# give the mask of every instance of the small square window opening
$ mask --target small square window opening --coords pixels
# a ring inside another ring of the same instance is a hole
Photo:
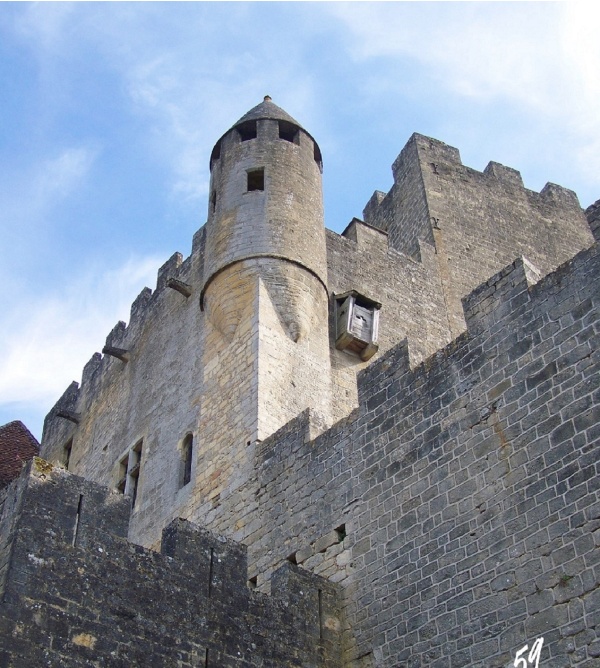
[[[247,172],[247,188],[248,192],[253,191],[264,191],[264,169],[258,169]]]
[[[299,144],[299,131],[297,127],[291,123],[284,121],[279,121],[279,138],[295,144]]]
[[[251,140],[257,137],[257,121],[248,121],[241,124],[236,128],[242,142]]]

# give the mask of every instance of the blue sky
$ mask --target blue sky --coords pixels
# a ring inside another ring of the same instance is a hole
[[[83,364],[102,347],[107,333],[119,319],[127,320],[131,302],[144,286],[154,287],[157,268],[176,250],[188,255],[193,233],[206,221],[208,162],[213,143],[240,117],[268,94],[316,138],[323,152],[326,227],[339,231],[362,210],[373,191],[391,187],[391,164],[414,130],[459,148],[464,163],[481,171],[491,159],[521,170],[526,187],[539,191],[548,180],[575,190],[585,208],[600,197],[600,52],[596,29],[600,13],[588,3],[4,3],[0,5],[0,287],[0,424],[19,418],[40,438],[43,417],[72,380],[79,380]]]

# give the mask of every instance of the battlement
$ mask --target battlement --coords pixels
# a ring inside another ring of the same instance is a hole
[[[116,381],[124,366],[139,353],[138,346],[143,340],[145,327],[155,327],[164,306],[165,298],[181,306],[189,300],[194,289],[195,299],[199,298],[201,284],[197,283],[194,288],[190,285],[191,277],[203,263],[204,247],[204,227],[194,235],[193,253],[184,260],[181,253],[176,252],[158,269],[155,291],[147,287],[143,288],[131,305],[129,322],[119,321],[107,335],[102,353],[95,352],[83,368],[81,383],[73,382],[49,412],[44,423],[42,443],[66,443],[72,434],[78,422],[77,418],[97,400],[102,392],[102,388]],[[46,452],[45,455],[57,460],[62,458],[55,453]]]
[[[419,134],[414,132],[403,150],[392,165],[392,171],[396,182],[401,179],[406,168],[406,164],[414,159],[416,153],[422,169],[432,173],[437,176],[448,176],[454,171],[458,173],[462,179],[473,179],[481,183],[497,181],[498,187],[504,187],[513,190],[519,190],[551,200],[555,206],[568,208],[575,207],[580,208],[578,198],[573,191],[555,184],[547,183],[539,194],[525,188],[520,172],[516,169],[506,166],[491,160],[482,172],[474,169],[463,164],[459,150],[436,139]]]
[[[519,171],[491,160],[482,172],[464,165],[457,149],[433,138],[414,133],[392,165],[395,184],[404,184],[407,170],[419,163],[422,173],[449,178],[454,174],[464,181],[473,181],[482,187],[504,189],[508,189],[513,197],[518,197],[517,192],[521,190],[521,195],[537,202],[545,200],[548,205],[566,209],[581,209],[577,196],[572,190],[548,182],[539,193],[526,188]],[[365,221],[376,226],[386,227],[386,220],[379,217],[383,214],[377,211],[391,193],[376,190],[363,211]],[[489,197],[491,193],[487,190],[482,195]],[[425,182],[425,187],[432,184]]]
[[[271,666],[338,666],[340,619],[335,586],[288,563],[274,577],[271,597],[251,590],[247,582],[246,548],[179,519],[165,529],[161,554],[131,544],[125,539],[130,510],[128,499],[36,458],[26,473],[7,490],[0,526],[0,555],[2,567],[2,602],[0,606],[0,655],[23,665],[76,665],[95,660],[107,666],[122,664],[172,667],[176,658],[179,666]]]
[[[525,188],[519,171],[491,161],[482,173],[463,164],[458,150],[437,140],[414,133],[393,164],[394,185],[387,195],[377,190],[363,211],[365,222],[389,232],[391,245],[413,256],[418,254],[417,239],[434,243],[434,229],[441,229],[446,234],[457,235],[456,240],[464,247],[468,244],[473,252],[478,233],[486,242],[484,251],[493,259],[496,247],[502,249],[501,235],[514,223],[514,232],[520,232],[523,253],[527,254],[528,246],[538,247],[538,253],[545,256],[554,252],[552,242],[560,222],[560,233],[563,243],[571,236],[574,244],[582,244],[577,250],[592,242],[576,194],[569,189],[549,183],[539,193]],[[566,252],[554,265],[548,256],[541,264],[537,255],[531,259],[539,264],[546,273],[568,258]],[[551,234],[552,239],[546,248],[540,247],[540,225]]]

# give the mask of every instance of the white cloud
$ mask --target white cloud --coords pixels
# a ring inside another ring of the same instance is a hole
[[[65,35],[65,29],[77,7],[74,3],[51,3],[37,2],[27,4],[20,12],[15,15],[15,30],[24,38],[31,41],[36,47],[46,53],[61,51],[66,44]]]
[[[70,85],[72,63],[83,56],[91,62],[101,62],[103,75],[109,71],[116,73],[117,99],[125,90],[131,105],[120,112],[140,119],[146,147],[151,147],[161,165],[169,165],[168,185],[174,200],[195,203],[206,197],[208,190],[208,160],[214,141],[249,108],[260,102],[265,94],[273,96],[275,101],[295,110],[315,107],[312,79],[299,61],[298,46],[286,39],[278,28],[290,21],[283,8],[270,16],[268,23],[255,20],[258,9],[251,5],[190,4],[168,5],[139,3],[135,5],[112,3],[96,5],[71,3],[64,11],[52,4],[34,3],[15,18],[17,31],[40,65],[44,86],[52,95]],[[285,41],[286,58],[275,58],[272,54],[282,50]]]
[[[79,277],[76,285],[66,287],[61,294],[55,292],[29,298],[5,313],[3,325],[0,329],[0,348],[3,352],[0,362],[0,404],[18,404],[32,406],[37,410],[49,410],[71,381],[80,379],[83,366],[95,351],[101,350],[106,336],[118,320],[128,320],[131,303],[145,284],[154,286],[157,270],[163,259],[147,257],[130,259],[123,266],[103,271],[91,268],[86,275]]]
[[[568,74],[559,45],[564,11],[560,5],[517,4],[456,3],[422,5],[393,3],[388,5],[364,4],[331,8],[350,29],[354,36],[351,55],[358,60],[386,57],[391,58],[406,57],[429,67],[428,76],[436,78],[442,87],[470,97],[485,99],[506,95],[527,104],[542,105],[554,91],[557,82],[562,83]]]
[[[572,133],[583,138],[578,157],[582,174],[588,174],[588,182],[600,188],[600,115],[597,111],[600,107],[600,43],[597,38],[597,26],[600,19],[600,9],[596,3],[592,4],[585,2],[565,3],[563,27],[561,38],[561,52],[573,81],[573,85],[567,108],[572,110],[570,125]]]
[[[91,171],[99,150],[89,146],[75,146],[62,149],[54,156],[39,160],[22,171],[16,171],[4,174],[3,183],[0,189],[0,223],[6,231],[15,237],[22,237],[27,230],[34,230],[42,224],[46,228],[51,210],[80,188]]]
[[[66,197],[75,189],[79,187],[88,174],[97,152],[87,147],[67,148],[55,158],[49,159],[37,167],[37,172],[33,177],[31,188],[31,194],[38,210],[43,210],[53,203]]]
[[[383,95],[393,96],[398,90],[407,95],[410,86],[436,100],[432,93],[437,87],[439,102],[435,124],[442,127],[446,113],[446,100],[451,98],[464,112],[453,120],[462,139],[469,131],[474,141],[478,141],[478,132],[465,123],[469,109],[485,111],[489,134],[494,133],[496,120],[510,115],[515,118],[510,137],[504,138],[511,143],[514,156],[521,146],[523,162],[528,160],[527,152],[538,162],[553,159],[559,164],[568,153],[577,172],[576,181],[600,188],[600,46],[594,31],[600,17],[599,3],[584,2],[542,3],[403,3],[330,5],[330,11],[351,31],[347,40],[348,55],[361,65],[369,63],[369,73],[360,85],[365,96],[376,100]]]

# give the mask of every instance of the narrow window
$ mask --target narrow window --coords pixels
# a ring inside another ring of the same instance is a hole
[[[319,636],[321,640],[323,637],[323,611],[322,590],[318,588],[318,607],[319,629]]]
[[[249,171],[247,174],[247,191],[264,191],[264,170],[263,168],[255,170]]]
[[[210,203],[210,213],[214,213],[216,209],[216,205],[217,199],[216,191],[211,192]]]
[[[132,507],[135,507],[137,497],[140,466],[142,451],[142,441],[139,441],[132,450],[130,459],[129,478],[130,488],[129,493],[132,498]]]
[[[291,123],[284,121],[279,121],[279,138],[292,143],[299,144],[299,131],[297,127]]]
[[[79,533],[81,517],[82,510],[83,496],[84,495],[80,494],[79,499],[76,515],[74,526],[72,542],[72,546],[76,545]]]
[[[64,447],[63,452],[63,464],[65,469],[69,470],[70,461],[72,452],[73,440],[74,439],[70,439]]]
[[[191,480],[191,479],[193,448],[193,434],[187,434],[183,442],[182,449],[182,463],[183,467],[182,486],[187,485]]]
[[[242,142],[251,140],[257,137],[257,121],[248,121],[241,124],[236,128]]]
[[[119,466],[119,479],[117,484],[117,488],[122,494],[126,494],[127,482],[127,476],[129,457],[129,453],[120,461]]]
[[[212,592],[213,569],[214,567],[214,548],[211,547],[210,550],[209,574],[208,577],[208,596],[210,599]]]

